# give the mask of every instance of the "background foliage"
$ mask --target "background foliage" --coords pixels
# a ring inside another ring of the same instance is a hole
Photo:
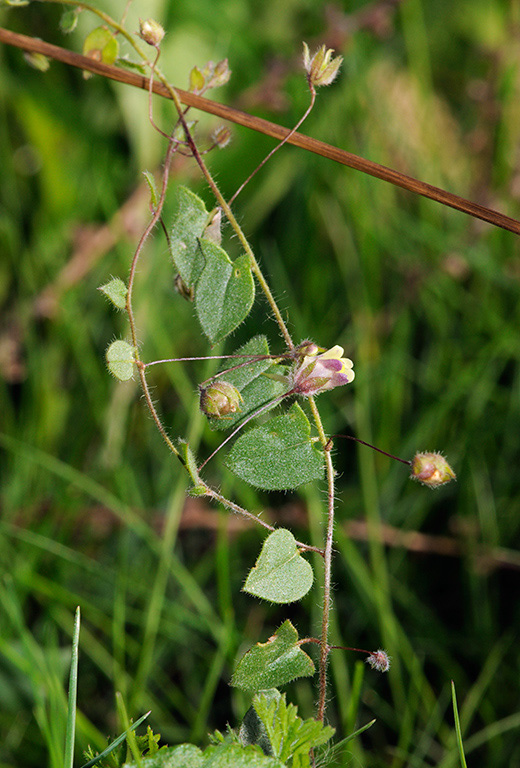
[[[164,145],[148,124],[146,94],[53,64],[45,75],[28,67],[19,51],[2,48],[0,90],[0,300],[3,312],[0,345],[1,481],[0,766],[60,764],[65,722],[64,686],[75,606],[82,605],[78,746],[103,746],[105,734],[116,732],[114,690],[121,691],[133,718],[152,708],[151,723],[169,743],[205,740],[207,731],[241,719],[250,702],[228,684],[236,656],[257,640],[265,640],[286,614],[239,592],[258,551],[263,533],[183,495],[187,479],[168,455],[144,410],[135,381],[118,385],[106,372],[102,356],[109,341],[126,332],[123,315],[116,315],[96,289],[114,274],[124,277],[149,204],[140,173],[158,169]],[[347,391],[334,391],[321,401],[328,432],[351,432],[405,458],[424,448],[446,451],[459,476],[458,484],[433,493],[407,481],[401,465],[345,441],[336,444],[339,487],[333,642],[388,649],[395,663],[383,680],[346,653],[332,657],[330,719],[340,738],[376,716],[378,722],[336,759],[365,766],[455,766],[457,762],[450,704],[449,678],[455,679],[468,760],[478,765],[520,766],[518,632],[520,379],[519,254],[516,237],[289,146],[279,153],[238,198],[236,209],[298,338],[343,345],[356,366],[356,383]],[[319,98],[304,132],[519,217],[519,4],[500,0],[351,2],[227,0],[154,0],[141,9],[136,1],[127,26],[135,30],[138,16],[155,16],[167,30],[160,64],[173,83],[185,88],[190,67],[228,56],[234,77],[216,98],[291,126],[308,103],[300,61],[301,41],[329,43],[345,56],[342,77]],[[149,358],[208,354],[190,305],[176,295],[165,243],[158,232],[138,275],[136,299],[142,341]],[[311,486],[293,494],[257,494],[226,472],[219,454],[208,470],[228,495],[318,545],[323,518],[322,493]],[[196,383],[213,372],[209,364],[158,366],[153,390],[171,434],[183,434],[209,454],[220,437],[205,428],[197,410]],[[66,39],[59,31],[60,8],[35,2],[25,8],[0,11],[2,25],[81,51],[83,36],[98,23],[83,13],[77,30]],[[209,159],[227,197],[272,146],[271,140],[236,128],[232,145]],[[301,635],[312,634],[319,616],[314,592],[288,612]],[[261,304],[231,341],[235,347],[257,331],[280,343]],[[192,161],[178,160],[173,182],[188,184],[212,206]],[[303,679],[288,688],[303,717],[312,714],[313,682]],[[168,127],[174,107],[156,101],[156,118]],[[216,126],[213,118],[198,114],[200,137]],[[106,0],[102,7],[118,18],[124,3]]]

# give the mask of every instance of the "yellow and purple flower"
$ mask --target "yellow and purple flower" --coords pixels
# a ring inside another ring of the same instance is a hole
[[[354,379],[353,362],[349,359],[343,357],[344,349],[338,345],[318,355],[318,348],[310,349],[312,353],[305,356],[292,375],[292,393],[308,397],[336,387],[351,383]]]

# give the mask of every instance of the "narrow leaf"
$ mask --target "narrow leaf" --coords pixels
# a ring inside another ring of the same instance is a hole
[[[157,189],[155,177],[151,172],[147,171],[143,171],[143,175],[144,177],[150,192],[151,206],[154,211],[158,204],[160,197]]]
[[[129,732],[134,730],[150,715],[150,711],[139,718],[135,723],[131,725],[129,729],[116,738],[109,746],[98,755],[87,762],[80,768],[91,768],[97,764],[121,744],[127,737]]]
[[[252,704],[244,716],[240,728],[238,736],[241,743],[245,746],[252,744],[256,744],[261,748],[265,755],[273,755],[273,750],[265,725],[258,715],[254,706]],[[262,695],[268,703],[277,702],[281,696],[280,692],[275,688],[262,690]]]
[[[467,764],[465,758],[462,735],[457,703],[455,687],[453,680],[451,681],[452,703],[453,709],[457,743],[459,754],[461,768],[467,768]]]
[[[134,370],[135,358],[135,347],[122,340],[117,340],[110,344],[106,352],[106,359],[109,370],[115,377],[122,381],[132,378]]]
[[[59,25],[60,29],[63,33],[68,34],[72,32],[76,28],[78,20],[80,9],[76,8],[76,9],[65,10],[62,14]]]
[[[251,485],[268,490],[280,490],[291,489],[307,482],[324,478],[324,461],[323,454],[315,448],[310,435],[310,424],[305,414],[296,402],[284,415],[272,419],[264,425],[252,429],[237,439],[226,462],[229,469]]]
[[[205,486],[201,483],[198,471],[197,463],[194,455],[187,441],[179,440],[179,446],[181,455],[185,463],[186,468],[193,482],[194,486],[190,491],[190,495],[200,495],[206,492]]]
[[[248,256],[244,254],[232,262],[224,250],[212,240],[200,239],[200,245],[205,263],[196,288],[195,297],[196,309],[203,331],[212,343],[222,340],[232,332],[248,315],[254,300],[255,289]]]

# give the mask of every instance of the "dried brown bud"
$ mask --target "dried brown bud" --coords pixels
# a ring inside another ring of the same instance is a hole
[[[333,49],[328,49],[323,45],[311,56],[307,44],[303,42],[304,50],[303,60],[309,83],[314,87],[330,85],[336,77],[344,57],[339,56],[332,59]]]
[[[232,134],[230,129],[226,126],[220,126],[212,133],[212,138],[215,144],[219,149],[223,149],[230,143]]]

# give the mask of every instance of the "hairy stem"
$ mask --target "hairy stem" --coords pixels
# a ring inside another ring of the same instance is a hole
[[[184,117],[181,103],[174,89],[172,87],[172,95],[179,114],[179,119],[182,125],[191,150],[218,203],[236,234],[250,261],[251,270],[255,275],[260,286],[269,304],[274,317],[280,329],[282,335],[289,349],[294,349],[294,344],[275,300],[250,245],[232,211],[210,173],[192,137]]]
[[[325,452],[327,472],[328,496],[328,506],[324,561],[324,574],[322,618],[320,645],[319,678],[318,720],[323,721],[325,716],[327,684],[327,666],[329,650],[328,640],[331,600],[331,576],[334,518],[334,472],[330,450]]]
[[[141,385],[148,408],[159,431],[170,451],[184,464],[183,458],[168,435],[162,423],[152,400],[145,373],[146,365],[140,360],[137,334],[132,301],[134,280],[138,261],[146,241],[161,216],[167,189],[171,160],[178,144],[172,137],[169,142],[165,160],[162,182],[161,194],[156,208],[149,223],[142,234],[132,260],[127,290],[126,309],[128,316],[132,342],[135,349],[136,362]]]
[[[333,466],[331,453],[332,443],[325,434],[321,419],[314,398],[310,397],[308,400],[318,432],[320,441],[324,449],[326,464],[327,486],[327,498],[328,502],[326,534],[324,554],[324,569],[322,618],[320,644],[319,681],[318,719],[323,721],[325,716],[327,683],[327,665],[330,648],[328,644],[329,625],[330,621],[332,564],[332,555],[334,524],[335,487]]]
[[[229,500],[208,486],[205,486],[206,496],[213,499],[237,514],[238,514],[262,526],[272,532],[276,530],[276,527],[264,521],[256,515],[246,510],[235,503]],[[316,553],[324,557],[325,553],[323,549],[309,545],[299,541],[295,541],[298,548],[303,550]]]

